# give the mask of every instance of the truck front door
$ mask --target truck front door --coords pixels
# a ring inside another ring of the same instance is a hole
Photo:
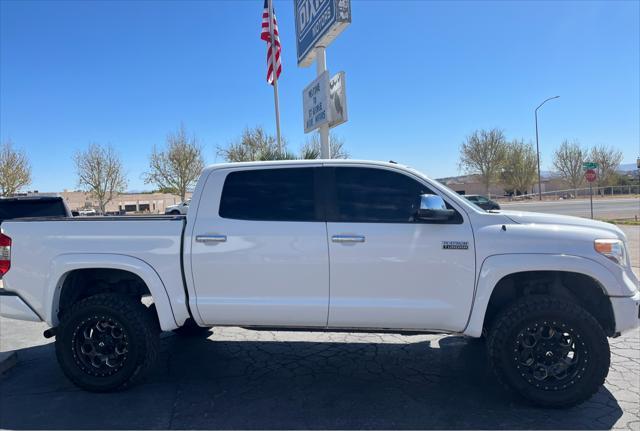
[[[475,271],[475,259],[473,235],[466,213],[454,203],[447,202],[456,212],[456,217],[445,223],[429,223],[415,219],[422,194],[435,194],[422,180],[402,171],[385,168],[335,166],[326,170],[330,190],[327,208],[327,226],[330,251],[330,300],[329,327],[419,329],[461,331],[466,324],[473,298]]]

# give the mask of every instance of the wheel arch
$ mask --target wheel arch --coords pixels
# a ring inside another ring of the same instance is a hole
[[[595,317],[609,336],[615,335],[615,320],[611,303],[606,286],[615,286],[616,282],[613,276],[605,267],[590,259],[569,255],[554,255],[520,254],[518,255],[496,255],[485,259],[479,272],[472,309],[464,333],[469,336],[478,337],[482,335],[484,328],[501,308],[524,295],[531,294],[547,294],[568,298],[578,303]]]
[[[143,289],[137,293],[144,294],[148,293],[152,298],[155,305],[160,326],[164,330],[172,330],[179,326],[176,322],[167,290],[158,274],[152,267],[142,260],[133,256],[114,254],[68,254],[59,256],[52,260],[50,274],[47,284],[45,304],[52,304],[45,319],[51,326],[58,326],[61,300],[66,301],[74,293],[65,293],[66,289],[73,289],[72,280],[80,274],[85,274],[92,272],[101,276],[108,274],[116,280],[128,280],[132,282],[127,284],[127,289]]]

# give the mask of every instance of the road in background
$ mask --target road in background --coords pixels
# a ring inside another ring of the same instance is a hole
[[[501,208],[508,210],[516,210],[559,214],[583,217],[590,217],[590,205],[588,199],[566,199],[568,200],[548,201],[532,201],[500,203]],[[637,216],[640,219],[640,199],[636,198],[606,198],[604,199],[594,199],[593,203],[594,209],[594,217],[602,219],[632,219]]]

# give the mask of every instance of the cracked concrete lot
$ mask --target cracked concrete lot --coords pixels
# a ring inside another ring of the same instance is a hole
[[[365,334],[251,331],[238,328],[216,328],[206,337],[183,339],[177,336],[163,337],[161,354],[157,366],[147,380],[123,393],[94,394],[81,391],[68,382],[57,365],[52,344],[41,338],[42,325],[1,319],[0,330],[3,351],[8,345],[30,344],[18,351],[18,365],[0,380],[0,427],[12,429],[71,428],[79,429],[154,428],[191,429],[303,429],[367,428],[371,429],[462,428],[485,429],[640,429],[640,331],[636,330],[612,341],[612,366],[606,383],[593,399],[582,405],[568,410],[544,410],[524,404],[498,386],[488,368],[482,341],[457,336]]]

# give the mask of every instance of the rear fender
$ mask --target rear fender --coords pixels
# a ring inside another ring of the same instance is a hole
[[[157,272],[148,264],[138,258],[126,255],[114,254],[62,254],[51,261],[44,304],[52,304],[51,308],[44,310],[48,313],[43,317],[49,325],[54,326],[58,324],[58,315],[60,295],[66,277],[74,270],[87,269],[116,269],[130,272],[140,277],[149,289],[156,307],[160,326],[163,330],[172,330],[179,326],[176,322],[167,290]]]

